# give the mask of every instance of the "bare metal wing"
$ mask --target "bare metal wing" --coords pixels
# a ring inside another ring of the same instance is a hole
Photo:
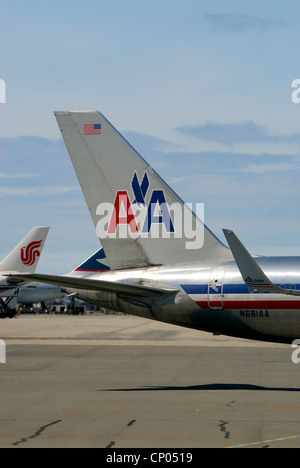
[[[12,278],[29,281],[37,281],[43,283],[57,285],[67,288],[91,290],[96,291],[107,291],[134,296],[139,296],[141,297],[161,299],[177,292],[178,290],[173,288],[165,289],[155,288],[138,284],[124,283],[100,280],[54,275],[40,274],[23,274],[21,275],[13,275]]]

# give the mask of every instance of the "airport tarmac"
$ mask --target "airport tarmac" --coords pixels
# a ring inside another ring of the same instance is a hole
[[[17,319],[0,321],[0,336],[6,343],[6,363],[1,365],[0,448],[58,447],[133,448],[225,448],[230,447],[279,448],[300,447],[300,366],[291,362],[292,348],[287,345],[268,344],[213,335],[129,316],[108,315],[66,316],[21,316]]]

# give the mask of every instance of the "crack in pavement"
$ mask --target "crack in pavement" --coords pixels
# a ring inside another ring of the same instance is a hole
[[[32,439],[33,439],[40,436],[48,427],[55,425],[61,422],[62,422],[62,420],[58,420],[56,421],[55,421],[46,425],[42,426],[32,435],[28,437],[20,439],[20,440],[12,444],[13,446],[17,446],[23,443],[25,443]]]
[[[229,408],[233,408],[233,406],[236,402],[236,400],[234,400],[225,405],[226,406],[231,407]]]
[[[106,449],[110,449],[111,448],[115,445],[115,441],[111,441],[110,444],[105,447]]]
[[[112,441],[104,448],[109,449],[116,445],[116,442],[114,441]],[[138,421],[134,420],[136,419],[132,420],[127,424],[127,427],[130,427]]]
[[[225,433],[224,437],[226,438],[224,439],[230,439],[230,435],[231,435],[229,431],[226,431],[226,425],[227,425],[230,423],[225,421],[220,421],[219,427],[220,427],[221,432],[224,432]]]
[[[136,421],[137,420],[133,420],[129,422],[127,426],[128,427],[132,426]]]

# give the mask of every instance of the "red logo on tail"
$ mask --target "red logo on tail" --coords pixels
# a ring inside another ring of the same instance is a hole
[[[39,249],[42,243],[42,240],[38,241],[35,241],[31,243],[26,247],[21,248],[21,259],[23,264],[29,266],[33,265],[35,262],[37,257],[41,256],[40,255]]]

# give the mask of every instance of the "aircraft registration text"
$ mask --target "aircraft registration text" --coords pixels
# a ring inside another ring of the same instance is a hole
[[[252,317],[253,318],[269,318],[270,316],[268,310],[240,310],[240,316],[246,318]]]

